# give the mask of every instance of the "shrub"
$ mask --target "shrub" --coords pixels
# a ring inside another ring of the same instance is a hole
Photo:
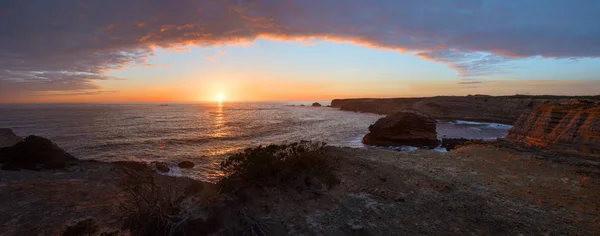
[[[183,193],[172,186],[158,183],[152,172],[144,171],[136,171],[131,169],[123,168],[124,177],[120,181],[120,185],[126,195],[124,201],[122,201],[118,207],[120,213],[124,219],[124,223],[123,227],[130,230],[131,235],[167,235],[177,220],[177,215],[179,212],[178,206]]]
[[[99,228],[96,224],[94,220],[90,218],[80,221],[73,225],[67,227],[65,231],[62,234],[62,236],[77,236],[92,235],[97,232]]]
[[[292,186],[299,188],[312,188],[317,187],[326,188],[332,186],[336,181],[333,172],[333,160],[325,156],[324,151],[325,143],[319,142],[302,141],[290,144],[261,146],[246,149],[242,152],[231,155],[225,161],[221,163],[221,170],[225,172],[225,177],[220,180],[218,184],[225,191],[231,191],[250,186],[273,187],[279,187],[284,188]]]

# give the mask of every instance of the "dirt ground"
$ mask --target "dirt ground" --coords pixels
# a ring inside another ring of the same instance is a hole
[[[474,145],[464,146],[447,154],[424,150],[409,152],[401,152],[385,150],[371,150],[329,147],[328,155],[339,158],[338,174],[341,180],[339,185],[326,192],[307,198],[274,190],[266,197],[260,197],[251,209],[256,210],[255,214],[260,215],[274,223],[272,235],[286,234],[291,235],[599,235],[600,169],[598,163],[586,160],[565,162],[559,156],[553,159],[533,153],[494,145]]]
[[[471,144],[446,153],[423,150],[402,152],[380,149],[362,149],[326,147],[326,155],[337,160],[336,174],[340,182],[334,188],[311,192],[282,191],[275,188],[262,190],[249,198],[241,208],[261,225],[260,230],[244,233],[251,235],[470,235],[600,235],[600,165],[597,161],[512,148],[497,144]],[[92,218],[101,226],[100,232],[119,230],[120,219],[113,209],[121,191],[117,183],[120,177],[114,165],[102,163],[88,163],[62,171],[0,171],[0,231],[2,235],[59,235],[67,226],[81,219]],[[184,185],[185,180],[164,176],[166,183]],[[201,214],[190,208],[184,211],[187,215]]]

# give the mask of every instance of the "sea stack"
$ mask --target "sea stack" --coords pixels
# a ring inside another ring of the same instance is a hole
[[[583,155],[600,157],[600,102],[596,101],[573,100],[552,104],[544,104],[537,107],[530,112],[522,115],[517,121],[507,135],[506,139],[510,141],[531,146],[535,146],[544,147],[555,151],[571,153]]]
[[[384,146],[405,146],[428,147],[434,147],[438,146],[439,142],[437,138],[436,125],[436,120],[415,111],[402,111],[380,119],[374,124],[368,127],[370,132],[362,139],[362,142],[369,145]]]
[[[312,107],[321,107],[322,105],[320,103],[316,102],[315,101],[312,105]]]

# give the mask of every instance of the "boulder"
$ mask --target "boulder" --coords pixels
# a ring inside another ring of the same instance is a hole
[[[315,101],[312,105],[312,107],[321,107],[322,105],[320,103],[316,102]]]
[[[556,103],[539,105],[533,110],[522,115],[508,132],[506,139],[515,143],[541,147],[560,152],[572,153],[582,155],[600,157],[600,102],[596,101],[576,100],[569,100]]]
[[[362,140],[363,143],[371,145],[384,146],[405,146],[428,147],[436,147],[439,143],[436,131],[436,121],[433,119],[420,113],[413,111],[403,111],[392,115],[387,116],[378,120],[375,124],[369,126],[369,132]]]
[[[23,140],[15,134],[11,129],[1,128],[0,129],[0,148],[13,146],[14,145],[20,141]]]
[[[181,168],[189,169],[194,167],[196,165],[193,162],[189,161],[183,161],[181,162],[177,165]]]
[[[30,169],[28,170],[54,169],[60,169],[65,167],[70,163],[76,162],[78,160],[51,141],[42,137],[32,135],[27,137],[23,140],[11,147],[5,147],[0,150],[0,163],[3,164],[2,169],[9,170]]]
[[[157,170],[161,172],[169,172],[170,170],[170,169],[167,163],[163,162],[154,162],[154,164]]]

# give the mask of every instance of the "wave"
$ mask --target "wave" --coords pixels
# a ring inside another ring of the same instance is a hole
[[[132,120],[144,118],[144,116],[129,116],[131,117],[126,117],[122,119],[124,120]]]
[[[512,125],[501,124],[497,123],[481,122],[468,121],[460,120],[456,120],[454,123],[458,125],[470,125],[481,126],[485,126],[489,128],[510,129],[511,127],[512,129]]]

